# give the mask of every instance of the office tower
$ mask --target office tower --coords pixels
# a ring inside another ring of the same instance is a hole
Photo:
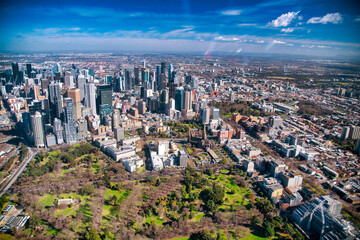
[[[219,109],[217,108],[211,108],[211,119],[216,120],[220,119],[219,118]]]
[[[112,128],[113,130],[118,127],[119,127],[120,123],[119,119],[120,117],[120,111],[117,109],[115,109],[112,113]]]
[[[350,126],[349,138],[352,139],[359,139],[360,137],[360,126],[356,126],[352,125],[353,126]]]
[[[100,107],[100,105],[109,105],[111,109],[112,107],[112,89],[111,85],[99,85],[97,88],[97,107]]]
[[[61,93],[60,84],[57,82],[52,82],[49,86],[49,94],[50,104],[50,108],[52,112],[52,118],[56,118],[60,119],[63,111],[62,97]]]
[[[166,68],[166,63],[165,62],[161,62],[161,74],[165,74]]]
[[[18,63],[12,63],[12,78],[13,84],[14,82],[17,86],[19,72],[19,68]]]
[[[168,73],[168,82],[172,82],[172,77],[173,69],[173,65],[171,64],[169,64]]]
[[[125,90],[130,90],[132,89],[132,85],[131,72],[129,69],[126,69],[125,72]]]
[[[74,87],[74,78],[68,71],[67,73],[66,71],[64,80],[65,86],[69,88]]]
[[[175,95],[175,109],[181,111],[182,108],[183,110],[183,93],[184,89],[182,88],[178,88],[177,90],[176,88]]]
[[[148,88],[152,90],[154,92],[155,92],[157,88],[156,89],[156,85],[155,72],[151,71],[149,75],[149,83]]]
[[[202,110],[201,119],[202,124],[208,124],[210,121],[210,108],[206,108]]]
[[[184,103],[183,108],[186,110],[192,110],[192,92],[190,91],[184,91]]]
[[[32,70],[31,64],[28,63],[27,65],[26,63],[27,75],[30,79],[31,78],[31,74]]]
[[[85,94],[85,90],[83,89],[85,89],[86,79],[84,75],[80,74],[78,77],[76,86],[77,86],[78,89],[80,89],[80,102],[82,102],[84,98]]]
[[[139,102],[138,100],[138,113],[141,114],[145,114],[146,112],[146,103],[144,101],[140,100]]]
[[[125,135],[124,128],[117,127],[119,128],[115,128],[114,131],[114,136],[117,141],[118,142],[126,137],[123,135]]]
[[[172,98],[169,99],[168,110],[170,111],[171,110],[175,110],[175,100]]]
[[[92,83],[89,83],[85,84],[85,102],[84,100],[85,107],[89,108],[92,110],[92,114],[96,114],[97,113],[96,108],[96,88],[94,84]]]
[[[144,69],[143,67],[141,74],[142,82],[142,86],[146,88],[147,90],[149,86],[148,87],[149,83],[149,71],[148,69]]]
[[[165,89],[161,91],[160,98],[160,111],[162,112],[166,112],[166,107],[169,102],[169,93],[168,89]]]
[[[44,95],[45,95],[45,91],[48,90],[49,84],[49,80],[45,78],[43,79],[41,79],[41,88]]]
[[[36,112],[35,115],[31,116],[31,123],[34,140],[34,146],[37,147],[45,147],[44,132],[42,118],[42,114],[41,116],[40,112]]]
[[[65,107],[64,116],[64,123],[65,139],[66,143],[75,143],[77,140],[76,128],[74,116],[74,107],[72,98],[68,97],[70,98],[64,98]]]
[[[159,90],[162,90],[166,88],[167,86],[167,79],[165,74],[163,72],[160,76],[160,86]]]
[[[161,72],[161,66],[156,66],[156,89],[159,90],[160,90],[160,86],[161,82],[160,80]]]
[[[275,128],[277,128],[283,125],[283,121],[281,117],[277,116],[271,116],[269,119],[269,126]]]
[[[358,139],[357,140],[355,149],[358,154],[360,155],[360,138]]]
[[[136,67],[134,69],[134,81],[135,85],[140,85],[140,78],[139,69],[140,68]]]
[[[36,85],[34,85],[33,88],[34,95],[34,99],[39,99],[40,93],[40,87]]]
[[[56,137],[57,143],[58,144],[62,144],[63,142],[63,134],[62,123],[60,119],[55,118],[53,124],[53,131]]]
[[[77,131],[77,138],[78,140],[82,140],[85,139],[86,135],[87,135],[88,127],[87,121],[83,118],[82,118],[77,121],[78,126]]]
[[[185,78],[185,83],[187,84],[191,84],[192,80],[192,79],[191,75],[186,75]]]
[[[62,73],[62,67],[60,63],[55,64],[57,65],[57,73],[58,71],[61,75]]]
[[[42,103],[38,100],[34,100],[33,102],[32,100],[30,104],[28,104],[28,107],[30,115],[34,115],[37,112],[42,112]]]
[[[76,88],[77,89],[68,89],[67,92],[67,96],[71,98],[72,98],[74,107],[74,117],[76,122],[80,117],[81,119],[81,98],[80,89]]]
[[[120,73],[119,75],[115,77],[115,87],[114,91],[119,92],[125,90],[125,79],[121,72]]]

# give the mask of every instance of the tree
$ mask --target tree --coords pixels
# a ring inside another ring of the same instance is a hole
[[[30,217],[29,222],[29,226],[30,228],[34,228],[40,225],[41,221],[41,217],[36,213],[35,213]]]
[[[84,237],[87,240],[101,240],[100,236],[97,232],[97,230],[93,227],[88,227]]]
[[[213,236],[209,230],[203,230],[203,231],[196,233],[192,234],[189,239],[190,240],[213,240],[217,239]]]
[[[269,237],[268,238],[273,236],[275,235],[275,231],[273,227],[271,225],[267,225],[264,230],[264,233],[265,237]]]
[[[252,220],[251,218],[251,224],[254,225],[260,225],[261,224],[261,220],[256,216],[253,216]]]

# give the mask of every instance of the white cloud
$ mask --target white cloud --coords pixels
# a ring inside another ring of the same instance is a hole
[[[315,17],[311,18],[307,21],[308,25],[310,23],[315,24],[319,23],[324,24],[330,23],[337,24],[342,22],[342,15],[341,17],[340,13],[329,13],[322,17]]]
[[[356,22],[360,22],[360,16],[357,16],[355,19]]]
[[[281,32],[288,33],[290,33],[294,31],[294,29],[292,28],[288,28],[284,29],[281,29]]]
[[[240,15],[242,11],[239,9],[232,9],[228,10],[225,10],[220,12],[221,15],[234,16]]]
[[[285,42],[277,40],[273,40],[273,42],[271,43],[276,44],[288,44]]]
[[[238,38],[236,37],[228,37],[218,36],[214,38],[214,40],[221,41],[240,41],[238,40],[242,41]]]
[[[242,27],[247,27],[256,26],[256,24],[254,23],[241,23],[237,24],[237,26]]]
[[[296,12],[290,12],[283,14],[277,18],[278,19],[273,20],[267,24],[267,26],[276,27],[285,27],[289,25],[293,20],[297,18],[300,11]]]

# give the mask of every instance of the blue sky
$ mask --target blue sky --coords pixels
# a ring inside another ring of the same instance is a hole
[[[1,1],[0,18],[0,51],[136,51],[159,52],[167,51],[176,52],[227,52],[234,55],[246,52],[263,53],[298,54],[324,56],[344,55],[349,56],[360,56],[360,4],[355,1],[310,0],[237,1],[225,0],[193,1],[189,0],[125,1],[92,0],[84,1],[6,1]]]

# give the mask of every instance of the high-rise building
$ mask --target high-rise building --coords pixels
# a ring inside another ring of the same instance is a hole
[[[34,144],[35,147],[45,147],[44,131],[43,126],[42,116],[40,112],[36,112],[33,116],[29,117],[31,118],[31,125],[33,134]]]
[[[74,117],[76,122],[80,117],[81,119],[81,98],[80,89],[76,88],[77,89],[68,89],[67,92],[67,96],[71,98],[72,98],[74,107]]]
[[[132,84],[131,73],[130,69],[126,69],[125,72],[125,90],[131,90],[132,88]]]
[[[80,102],[83,101],[85,94],[85,89],[86,79],[84,75],[80,74],[78,77],[76,86],[77,86],[78,89],[80,89]]]
[[[166,88],[167,84],[167,79],[165,73],[161,73],[160,76],[160,86],[159,90],[162,90]]]
[[[111,85],[99,85],[97,88],[97,99],[98,114],[100,114],[100,106],[103,105],[109,105],[111,110],[112,106],[112,89]]]
[[[352,125],[353,126],[350,126],[349,138],[354,139],[359,139],[360,137],[360,126],[356,126]]]
[[[67,73],[66,71],[64,80],[65,86],[69,88],[74,87],[74,78],[68,71]]]
[[[50,104],[50,108],[52,112],[52,118],[56,118],[60,119],[63,111],[63,105],[60,85],[59,82],[52,82],[49,86],[49,94]]]
[[[192,92],[190,91],[184,91],[184,102],[183,109],[188,110],[192,110]]]
[[[219,109],[217,108],[211,108],[211,119],[216,120],[220,119],[219,118]]]
[[[271,116],[269,119],[269,125],[274,128],[277,128],[283,125],[283,121],[281,117],[279,116]]]
[[[28,63],[27,65],[26,63],[27,75],[30,79],[31,77],[32,68],[30,63]]]
[[[117,126],[118,128],[120,124],[119,120],[120,116],[120,111],[117,109],[115,109],[112,113],[112,128],[113,130],[117,128]]]
[[[94,84],[93,83],[89,83],[85,85],[85,103],[84,101],[85,107],[92,109],[92,114],[96,114],[97,113],[96,108],[96,88]]]
[[[57,143],[58,144],[62,144],[63,142],[63,133],[62,124],[60,119],[55,118],[53,124],[53,131],[56,137]]]
[[[172,64],[169,64],[168,73],[168,82],[172,82],[173,78],[172,80],[173,66]]]
[[[341,140],[344,140],[348,138],[349,136],[350,131],[350,127],[343,127],[341,136]]]
[[[156,66],[156,90],[160,90],[160,86],[161,82],[160,80],[161,72],[161,66]]]
[[[201,116],[201,120],[202,124],[208,124],[210,121],[210,112],[211,112],[210,108],[206,108],[202,110]]]
[[[147,90],[149,86],[148,87],[149,83],[149,71],[150,70],[146,69],[143,68],[141,72],[142,84],[142,86],[146,88]]]
[[[74,107],[72,98],[68,97],[70,98],[64,98],[65,107],[64,116],[64,121],[65,139],[66,143],[74,143],[77,141],[77,137],[75,121],[74,116]]]
[[[19,72],[19,68],[18,63],[12,63],[12,79],[13,83],[17,84],[19,82],[18,78]]]
[[[144,101],[140,100],[139,102],[138,100],[138,113],[141,114],[145,114],[146,112],[146,103]]]
[[[184,89],[182,88],[178,88],[177,90],[176,88],[175,95],[175,109],[181,111],[182,108],[183,110],[183,95]]]
[[[125,136],[123,135],[125,135],[124,128],[117,127],[119,128],[115,128],[114,131],[114,136],[117,141],[118,142],[123,139],[124,139]]]
[[[135,67],[134,70],[134,81],[135,85],[140,85],[140,80],[139,67]]]
[[[161,74],[165,74],[166,70],[166,63],[165,62],[161,62]]]

